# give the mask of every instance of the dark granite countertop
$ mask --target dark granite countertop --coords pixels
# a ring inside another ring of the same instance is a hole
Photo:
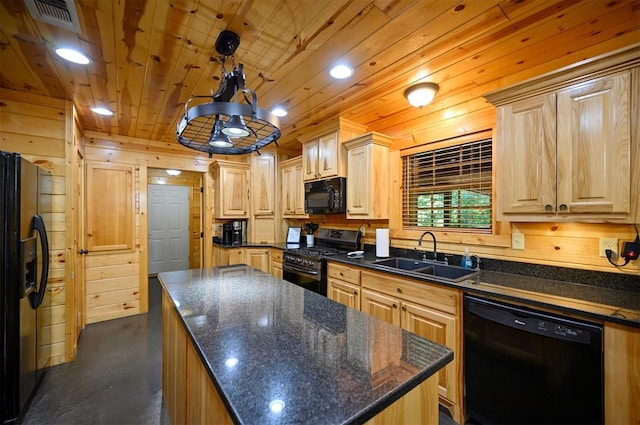
[[[512,273],[507,273],[484,269],[480,274],[479,283],[461,282],[460,283],[436,281],[429,277],[401,270],[392,270],[375,265],[377,259],[373,253],[366,253],[364,258],[357,259],[349,258],[345,255],[332,256],[328,260],[371,269],[377,271],[460,289],[478,295],[485,295],[518,302],[525,301],[530,304],[553,309],[569,314],[576,314],[602,321],[610,321],[640,328],[640,292],[596,286],[583,283],[541,278]]]
[[[453,359],[452,351],[440,345],[245,265],[231,266],[159,273],[159,280],[170,297],[231,415],[237,423],[250,424],[293,423],[316,424],[361,423],[369,419],[443,367]],[[269,407],[274,400],[285,402],[282,411],[275,413]]]

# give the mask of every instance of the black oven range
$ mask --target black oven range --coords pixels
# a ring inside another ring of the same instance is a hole
[[[319,229],[315,238],[315,243],[314,247],[287,248],[284,252],[283,259],[283,278],[290,282],[327,297],[326,258],[335,255],[359,249],[361,235],[359,231],[334,229]]]

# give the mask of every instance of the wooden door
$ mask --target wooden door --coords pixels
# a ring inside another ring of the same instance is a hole
[[[294,214],[294,208],[293,204],[294,200],[295,192],[293,191],[292,180],[293,167],[289,166],[281,168],[281,199],[280,199],[282,211],[283,216],[288,216]]]
[[[86,165],[86,177],[87,199],[86,209],[87,217],[87,245],[89,252],[98,251],[133,250],[134,220],[134,209],[133,166],[126,164],[118,164],[88,161]]]
[[[189,232],[190,210],[189,194],[190,188],[186,186],[162,185],[148,184],[148,274],[155,274],[166,271],[183,270],[189,269]]]
[[[241,168],[223,167],[220,171],[220,181],[218,187],[220,192],[218,198],[222,208],[220,218],[244,218],[248,217],[248,173],[246,168]]]
[[[433,309],[407,302],[403,302],[401,308],[401,319],[402,327],[426,339],[436,342],[449,348],[454,351],[455,356],[461,355],[461,351],[457,349],[456,328],[456,317]],[[457,404],[459,401],[457,400],[455,388],[457,384],[456,377],[457,377],[456,362],[453,362],[448,365],[439,371],[439,394]]]
[[[499,178],[497,194],[502,197],[498,205],[503,214],[528,213],[555,213],[556,161],[556,98],[555,94],[547,94],[516,102],[498,109],[498,158]]]
[[[303,144],[302,154],[303,162],[302,160],[303,170],[303,179],[304,181],[317,179],[319,177],[318,170],[318,139],[311,141]]]
[[[336,176],[338,175],[338,165],[339,155],[338,148],[339,150],[337,135],[335,131],[319,138],[318,143],[318,163],[317,172],[319,178],[326,178]]]
[[[361,294],[361,311],[379,319],[400,327],[400,301],[394,298],[372,291],[366,289],[362,289]]]
[[[359,218],[363,218],[369,215],[370,211],[371,201],[369,197],[372,182],[370,177],[372,164],[372,150],[373,146],[369,144],[350,149],[347,154],[347,213],[350,218]]]
[[[299,163],[294,166],[293,171],[291,183],[292,187],[292,193],[294,193],[293,201],[294,203],[294,214],[297,216],[302,216],[307,217],[308,215],[305,211],[305,190],[304,185],[302,164]]]
[[[275,155],[268,153],[252,156],[251,179],[251,189],[250,193],[252,202],[252,214],[255,216],[273,216],[275,213]]]
[[[77,150],[76,167],[74,205],[76,221],[74,239],[75,265],[74,269],[75,313],[75,332],[74,345],[76,344],[81,331],[86,326],[85,285],[85,255],[83,255],[86,245],[85,234],[85,193],[84,189],[85,179],[85,167],[83,154]],[[74,354],[77,351],[74,346]]]
[[[328,298],[335,301],[360,311],[360,289],[358,286],[330,278],[328,280]]]
[[[571,87],[558,93],[558,134],[557,138],[558,160],[558,213],[629,213],[631,204],[630,195],[630,153],[631,149],[630,124],[630,75],[627,71]]]
[[[266,248],[246,248],[245,258],[248,265],[259,270],[269,273],[269,250]]]

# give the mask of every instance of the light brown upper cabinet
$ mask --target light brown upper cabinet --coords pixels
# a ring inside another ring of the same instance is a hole
[[[633,223],[640,220],[640,202],[634,194],[640,193],[640,147],[637,139],[639,134],[640,48],[635,48],[573,68],[550,74],[510,88],[487,94],[487,99],[497,106],[497,167],[496,186],[498,219],[504,221],[579,221]]]
[[[250,191],[252,202],[252,206],[251,210],[253,215],[268,216],[273,216],[275,213],[275,155],[271,153],[265,153],[258,155],[253,155],[251,159],[251,186]]]
[[[304,208],[304,182],[302,176],[303,170],[302,157],[297,157],[280,162],[281,190],[281,195],[280,200],[283,217],[308,217]]]
[[[87,222],[87,244],[89,252],[98,251],[133,250],[134,246],[135,201],[134,196],[134,169],[133,165],[86,161],[87,202],[86,206]]]
[[[346,152],[342,142],[362,134],[366,129],[366,127],[349,121],[342,118],[338,118],[328,122],[321,127],[312,129],[302,136],[302,158],[303,180],[307,181],[323,179],[340,176],[341,177],[346,177]]]
[[[349,140],[344,143],[347,153],[347,211],[346,218],[351,219],[389,219],[389,168],[388,159],[389,147],[394,139],[378,133],[372,132],[359,137]]]
[[[214,198],[214,217],[222,219],[248,218],[249,214],[249,198],[248,183],[250,166],[249,164],[218,160],[213,162],[211,166],[213,170],[215,191]]]

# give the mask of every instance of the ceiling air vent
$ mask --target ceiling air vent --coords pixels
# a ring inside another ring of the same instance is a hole
[[[81,31],[77,14],[73,0],[25,0],[25,3],[33,18],[60,28],[80,33]]]

